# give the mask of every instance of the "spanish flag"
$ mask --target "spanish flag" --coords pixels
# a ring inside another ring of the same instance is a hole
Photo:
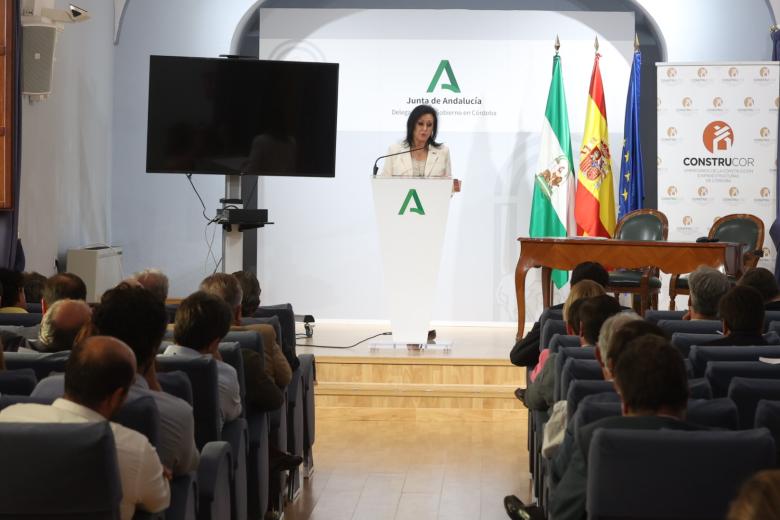
[[[580,150],[575,203],[575,217],[578,236],[591,236],[612,237],[615,229],[615,202],[612,171],[608,140],[607,117],[603,85],[599,67],[600,54],[596,53],[590,85],[583,142]]]

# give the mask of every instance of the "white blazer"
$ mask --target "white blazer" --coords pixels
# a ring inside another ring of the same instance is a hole
[[[443,144],[438,147],[428,145],[428,155],[425,167],[425,177],[451,177],[451,172],[450,157],[448,148]],[[401,154],[386,158],[380,176],[412,177],[413,175],[411,155],[408,153]],[[387,155],[410,150],[409,145],[404,142],[400,142],[390,146],[388,150]]]

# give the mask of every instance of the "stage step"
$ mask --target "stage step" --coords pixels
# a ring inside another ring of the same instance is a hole
[[[505,359],[481,359],[411,356],[388,357],[370,356],[317,356],[317,414],[322,417],[336,417],[363,420],[491,420],[520,416],[526,410],[514,395],[514,389],[524,385],[525,370],[514,366]]]

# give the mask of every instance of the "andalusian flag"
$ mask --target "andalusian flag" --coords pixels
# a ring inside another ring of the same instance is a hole
[[[575,204],[575,216],[578,235],[591,236],[612,237],[615,229],[615,201],[611,163],[608,141],[607,118],[603,86],[599,65],[600,55],[596,52],[590,86],[583,143],[580,152],[580,162],[577,177],[578,181]]]
[[[553,68],[541,138],[541,146],[538,167],[535,178],[529,233],[531,237],[566,237],[569,229],[573,230],[573,205],[574,183],[572,152],[567,110],[561,70],[560,58],[556,52],[553,61]],[[555,270],[551,276],[558,289],[568,281],[568,272]]]

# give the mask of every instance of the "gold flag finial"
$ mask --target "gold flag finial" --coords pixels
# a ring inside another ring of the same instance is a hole
[[[556,55],[558,54],[559,50],[561,45],[560,44],[559,36],[557,34],[554,46]]]
[[[595,37],[594,48],[596,53],[598,53],[599,47],[598,37],[597,36]]]
[[[638,35],[639,34],[635,33],[634,46],[634,50],[635,52],[639,50],[640,45]]]

